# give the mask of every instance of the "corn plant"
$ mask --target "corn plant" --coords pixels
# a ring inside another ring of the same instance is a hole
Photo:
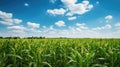
[[[47,39],[0,39],[0,67],[120,67],[120,39],[91,39],[87,38],[83,39],[75,38],[77,39],[69,38],[64,39],[56,38],[49,38]]]

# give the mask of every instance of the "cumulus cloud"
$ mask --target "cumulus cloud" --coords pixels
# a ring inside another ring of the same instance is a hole
[[[86,38],[90,37],[94,38],[95,37],[100,37],[99,33],[95,31],[89,30],[85,30],[79,31],[74,28],[76,27],[73,27],[69,26],[69,29],[65,29],[63,30],[57,29],[52,31],[48,31],[47,34],[42,33],[45,35],[43,36],[49,37],[64,37],[77,38],[81,38],[88,37]],[[54,35],[55,36],[53,36],[53,35]]]
[[[92,28],[92,30],[100,30],[111,29],[113,27],[109,24],[105,24],[107,25],[100,27]]]
[[[88,3],[90,2],[86,0],[87,1],[82,1],[82,3],[77,3],[76,4],[77,0],[61,0],[62,3],[64,3],[69,12],[68,11],[66,15],[69,16],[73,16],[75,14],[81,15],[89,11],[93,8],[93,5]]]
[[[12,18],[12,13],[8,13],[1,11],[0,12],[0,18],[5,19],[5,18],[8,19]]]
[[[108,24],[103,27],[101,28],[104,29],[111,29],[113,27],[109,24]]]
[[[35,31],[37,32],[29,30],[31,31],[29,32],[28,33],[26,32],[24,33],[20,34],[22,33],[19,33],[23,31],[15,30],[10,31],[11,33],[11,35],[24,36],[38,36],[53,37],[51,38],[56,37],[61,37],[76,38],[119,38],[120,37],[119,33],[120,35],[120,30],[116,31],[111,31],[113,32],[109,31],[108,33],[108,31],[104,33],[105,32],[99,32],[102,30],[98,31],[92,30],[87,29],[78,31],[75,27],[71,27],[68,29],[61,30],[59,29],[51,30],[45,29],[41,31],[39,30]],[[27,34],[26,35],[24,34],[27,33]],[[17,33],[12,33],[15,32]]]
[[[116,37],[116,38],[120,37],[119,35],[120,31],[119,30],[112,32],[108,32],[108,31],[104,33],[105,32],[100,32],[106,30],[113,28],[112,27],[110,24],[106,24],[105,26],[98,27],[101,28],[97,30],[97,31],[92,28],[87,27],[85,23],[77,23],[73,26],[68,26],[68,29],[64,29],[64,30],[53,28],[53,25],[52,25],[48,27],[44,26],[45,28],[41,30],[40,30],[36,28],[32,28],[26,27],[26,28],[23,26],[9,26],[8,29],[10,29],[11,35],[13,35],[17,36],[15,35],[20,36],[38,36],[53,37],[63,37],[78,38],[105,38]],[[115,25],[117,25],[116,23]],[[118,25],[119,27],[119,24]],[[27,33],[28,32],[30,33]]]
[[[84,29],[88,29],[88,28],[85,23],[81,23],[80,25],[80,23],[76,23],[77,28],[75,29],[79,31],[80,31]]]
[[[29,6],[29,4],[28,3],[24,3],[24,6]]]
[[[9,28],[7,29],[19,30],[25,30],[26,28],[22,26],[10,26],[6,28]]]
[[[16,36],[19,37],[17,36],[24,37],[28,36],[28,35],[25,31],[21,30],[10,29],[12,30],[8,31],[7,30],[7,35],[5,35],[9,37],[10,35],[10,37],[12,36]],[[6,34],[6,33],[5,32],[5,34]]]
[[[0,21],[0,24],[9,25],[13,25],[13,23],[12,22],[4,21]]]
[[[14,36],[14,35],[21,35],[20,33],[24,33],[22,36],[25,35],[26,36],[30,35],[31,34],[32,36],[36,34],[38,34],[41,33],[41,30],[38,29],[33,26],[33,27],[31,27],[32,25],[30,24],[30,26],[31,28],[27,27],[21,25],[21,26],[9,26],[7,28],[11,33],[14,33],[12,34]],[[29,32],[28,34],[27,32]],[[27,35],[25,35],[26,33]],[[13,34],[14,34],[14,35]]]
[[[33,28],[28,28],[25,30],[31,33],[40,33],[41,31],[39,29]]]
[[[40,24],[31,22],[27,22],[28,27],[35,28],[39,28],[40,26]]]
[[[25,34],[24,35],[27,33],[22,30],[12,30],[9,32],[13,33],[14,31],[14,36],[16,36],[17,34],[17,36]]]
[[[96,38],[101,37],[99,38],[106,37],[115,37],[111,34],[109,33],[111,32],[106,32],[110,34],[107,34],[99,31],[102,31],[107,30],[112,28],[113,27],[109,24],[107,24],[104,26],[99,27],[100,29],[96,31],[95,28],[93,31],[93,28],[91,28],[87,27],[85,23],[76,23],[75,26],[68,26],[68,29],[61,30],[59,29],[53,28],[53,25],[52,25],[49,27],[43,26],[46,27],[42,30],[41,31],[43,32],[39,32],[37,35],[39,34],[40,35],[47,37],[69,37],[73,38],[71,37],[76,38],[85,38],[83,37],[90,38],[88,37],[92,38]],[[61,23],[61,21],[58,21],[59,23],[56,22],[55,25],[60,26],[58,27],[65,26],[64,22]]]
[[[76,0],[61,0],[61,2],[63,2],[66,6],[73,5],[78,1]]]
[[[8,25],[12,25],[13,24],[12,15],[13,17],[12,13],[8,13],[1,11],[0,12],[0,23],[3,24]]]
[[[23,21],[19,19],[15,19],[14,20],[13,15],[12,13],[8,13],[1,11],[0,12],[0,23],[6,25],[8,25],[19,24]]]
[[[53,9],[49,9],[48,8],[47,13],[54,15],[64,15],[66,11],[65,9],[61,8],[59,9],[55,9],[51,10]]]
[[[114,25],[117,30],[120,30],[120,22],[119,22]]]
[[[23,20],[17,19],[13,19],[13,22],[17,24],[20,24],[22,21]]]
[[[12,36],[24,36],[24,35],[27,36],[28,34],[26,34],[27,32],[31,32],[31,33],[40,33],[41,31],[38,29],[36,29],[40,27],[40,24],[37,23],[27,22],[27,24],[28,26],[25,27],[25,26],[22,25],[18,25],[18,24],[20,24],[22,21],[21,19],[18,19],[18,18],[13,18],[13,14],[12,13],[7,13],[7,12],[0,11],[0,24],[8,25],[7,28],[9,30],[7,31],[8,35],[10,35],[11,36],[12,35]],[[25,34],[23,35],[23,34]],[[17,25],[16,24],[17,24]]]
[[[77,25],[78,27],[83,29],[87,29],[86,25],[85,27],[86,24],[85,23],[81,23],[80,25],[80,23],[76,23],[76,27]]]
[[[49,30],[54,30],[53,26],[52,24],[49,28]]]
[[[119,22],[115,24],[116,27],[120,27],[120,22]]]
[[[27,28],[21,25],[22,26],[16,25],[18,26],[13,25],[15,26],[9,26],[6,28],[10,31],[7,32],[9,36],[18,36],[23,37],[27,36],[27,33],[24,31],[28,29]]]
[[[63,21],[58,21],[54,24],[59,27],[65,26],[65,22]]]
[[[87,25],[85,23],[81,23],[80,25],[80,23],[76,23],[76,26],[81,26],[79,27],[83,26]]]
[[[74,16],[73,17],[69,17],[68,20],[74,20],[78,17]]]
[[[105,18],[106,22],[110,22],[108,21],[110,20],[114,17],[111,15],[107,15]]]
[[[120,36],[118,36],[118,33],[114,32],[116,33],[114,33],[110,31],[105,32],[107,31],[103,31],[106,30],[113,28],[112,27],[110,24],[106,24],[105,26],[99,27],[103,30],[97,30],[99,31],[93,30],[91,28],[87,27],[85,23],[76,23],[76,25],[74,26],[69,26],[69,28],[67,29],[62,30],[58,29],[50,31],[47,31],[47,33],[48,34],[42,33],[46,35],[43,36],[50,37],[64,37],[77,38],[106,38],[117,37],[117,36],[120,37]],[[88,29],[83,29],[79,27],[84,26]],[[117,34],[117,35],[113,35],[113,34]]]
[[[47,13],[54,15],[62,15],[66,14],[66,16],[72,16],[76,14],[81,15],[85,13],[90,11],[93,7],[93,5],[88,2],[90,1],[86,0],[82,1],[82,3],[77,3],[77,0],[62,0],[60,1],[64,4],[66,9],[61,8],[59,9],[49,9],[48,8]],[[53,3],[55,3],[53,2],[57,0],[49,0],[52,1]]]

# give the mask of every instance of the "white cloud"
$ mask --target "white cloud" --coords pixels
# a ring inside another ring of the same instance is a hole
[[[29,30],[31,31],[29,32],[25,32],[24,34],[24,31],[18,30],[12,30],[10,31],[11,33],[12,34],[6,33],[10,35],[9,36],[13,35],[14,37],[14,35],[17,36],[15,35],[20,36],[26,36],[24,37],[29,36],[38,36],[53,37],[62,37],[77,38],[120,38],[120,34],[119,36],[120,32],[120,30],[116,31],[103,32],[91,30],[87,29],[78,31],[79,29],[78,30],[74,27],[69,28],[71,29],[66,29],[62,30],[58,29],[53,30],[43,29],[45,30],[41,32],[40,30],[37,30],[37,32]],[[1,32],[0,35],[6,35],[4,33],[2,34]]]
[[[22,26],[10,26],[6,28],[9,28],[7,29],[19,30],[25,30],[26,28]]]
[[[120,22],[119,22],[115,24],[116,27],[120,27]]]
[[[49,29],[52,30],[54,30],[53,25],[51,25]]]
[[[74,16],[73,17],[69,17],[68,20],[74,20],[78,17]]]
[[[76,23],[76,26],[85,26],[86,24],[85,23],[81,23],[80,25],[80,23]]]
[[[108,21],[110,20],[114,17],[111,15],[107,15],[105,18],[106,22],[110,22]]]
[[[8,29],[12,30],[10,31],[11,33],[9,34],[8,32],[7,35],[8,33],[11,37],[11,35],[14,36],[38,36],[53,37],[63,37],[78,38],[113,38],[111,37],[116,38],[114,37],[118,38],[120,37],[119,33],[120,35],[120,30],[114,31],[107,31],[107,30],[112,28],[113,27],[109,24],[107,24],[104,26],[98,27],[101,29],[99,30],[93,30],[93,28],[90,28],[85,25],[87,24],[83,23],[76,23],[76,25],[74,26],[68,26],[68,29],[67,29],[62,30],[64,29],[60,30],[62,29],[57,29],[53,28],[53,25],[52,25],[46,28],[46,25],[44,29],[40,30],[39,29],[26,27],[26,28],[23,26],[9,26]],[[83,27],[87,27],[88,29],[84,29]],[[0,34],[0,35],[4,35],[2,34]]]
[[[26,37],[28,35],[25,31],[21,30],[19,30],[11,29],[11,30],[7,32],[7,35],[8,37],[11,36],[9,37],[13,36],[17,36],[18,38],[18,36],[22,37]]]
[[[5,21],[0,21],[1,24],[8,25],[13,25],[13,23]]]
[[[48,8],[47,13],[54,15],[64,15],[66,11],[65,9],[61,8],[59,9],[52,9],[54,10],[49,9]]]
[[[112,15],[109,15],[104,18],[107,20],[108,20],[112,19]]]
[[[8,25],[12,25],[13,24],[12,15],[13,17],[12,13],[8,13],[1,11],[0,12],[0,23],[3,24]]]
[[[115,27],[115,29],[120,30],[120,22],[119,22],[114,25]]]
[[[69,16],[73,16],[75,14],[81,15],[89,11],[93,8],[93,5],[88,3],[90,2],[86,0],[87,1],[82,1],[82,3],[77,3],[76,5],[77,0],[61,0],[61,2],[63,2],[68,10],[69,12],[68,11],[66,15]]]
[[[108,24],[103,27],[101,28],[106,29],[111,29],[113,27],[109,24]]]
[[[26,31],[33,33],[38,33],[42,32],[38,29],[34,28],[29,28],[31,29],[27,28]]]
[[[97,28],[92,28],[92,30],[102,30],[102,28],[100,27],[95,27]]]
[[[12,13],[8,13],[1,11],[0,12],[0,23],[6,25],[8,25],[19,24],[23,21],[19,19],[15,19],[14,20],[13,15]]]
[[[87,28],[85,23],[81,23],[80,25],[80,23],[76,23],[77,29],[76,27],[77,30],[88,29],[88,26]]]
[[[24,3],[24,6],[29,6],[29,4],[28,3]]]
[[[57,0],[50,0],[50,2],[54,4]]]
[[[27,22],[27,25],[32,28],[39,28],[40,26],[41,25],[37,23]]]
[[[83,31],[79,28],[76,28],[77,31]]]
[[[69,6],[67,5],[73,5],[78,1],[76,0],[61,0],[61,3],[62,1],[65,5]]]
[[[8,19],[12,18],[12,13],[8,13],[1,11],[0,12],[0,18],[3,19]]]
[[[47,34],[42,33],[45,35],[43,36],[49,37],[64,37],[77,38],[81,38],[88,37],[86,38],[90,37],[94,38],[95,37],[100,37],[99,33],[95,32],[97,31],[87,30],[83,30],[79,31],[74,28],[75,27],[70,27],[69,29],[65,29],[63,30],[57,29],[53,31],[48,31]],[[55,36],[53,36],[53,35],[54,35]]]
[[[86,24],[85,23],[79,24],[81,23],[76,23],[76,27],[77,26],[81,28],[84,28]]]
[[[64,3],[66,9],[61,8],[59,9],[49,9],[48,8],[47,13],[54,15],[64,15],[66,12],[66,16],[72,16],[76,14],[81,15],[89,11],[93,8],[93,5],[88,2],[90,1],[86,0],[82,1],[82,3],[77,3],[77,0],[61,0],[62,3]],[[57,1],[55,0],[49,0],[54,3],[54,1]]]
[[[100,30],[111,29],[113,27],[109,24],[105,24],[107,25],[100,27],[92,28],[92,30]]]
[[[17,19],[13,19],[13,22],[17,24],[20,24],[22,21],[23,20]]]
[[[24,26],[9,26],[7,28],[13,36],[19,35],[19,36],[29,36],[30,34],[32,36],[41,33],[41,30],[38,29],[34,27],[34,28],[32,27],[32,28],[29,28],[29,27],[24,27]],[[23,32],[24,34],[22,34]],[[31,26],[30,27],[31,27]],[[13,34],[12,33],[13,33]],[[22,35],[21,35],[22,34]]]
[[[73,26],[69,26],[69,28],[67,29],[62,30],[58,29],[51,31],[47,31],[47,33],[48,34],[42,33],[46,35],[43,36],[50,37],[64,37],[77,38],[110,38],[114,37],[112,38],[117,37],[117,38],[120,37],[118,34],[120,33],[120,32],[115,32],[107,31],[107,32],[103,30],[104,31],[98,30],[99,31],[93,30],[89,29],[91,28],[87,29],[82,29],[78,27]],[[107,24],[108,25],[102,26],[103,29],[107,29],[106,30],[111,28],[111,25]],[[80,23],[76,24],[77,26],[86,25],[84,23],[82,24],[78,24]]]
[[[55,23],[55,25],[60,27],[65,26],[65,22],[63,21],[59,21]]]

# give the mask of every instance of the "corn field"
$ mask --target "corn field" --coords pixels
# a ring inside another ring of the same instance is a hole
[[[52,39],[0,39],[0,67],[120,67],[120,39],[74,39],[70,38],[62,39],[56,39],[50,38]]]

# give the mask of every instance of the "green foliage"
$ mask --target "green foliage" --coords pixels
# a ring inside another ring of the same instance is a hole
[[[120,67],[120,39],[67,39],[61,38],[63,39],[0,39],[0,67]]]

